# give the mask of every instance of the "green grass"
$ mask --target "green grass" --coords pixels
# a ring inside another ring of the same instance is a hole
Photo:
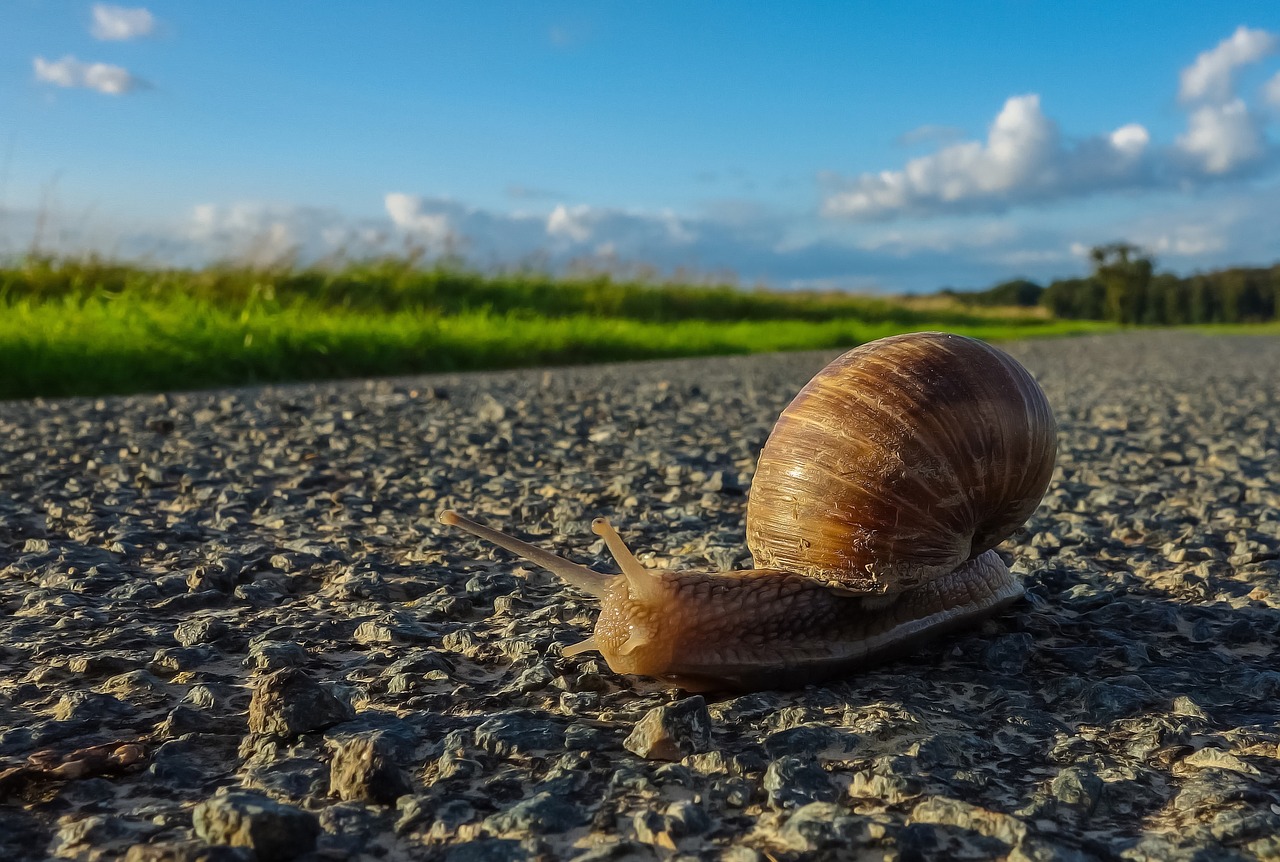
[[[1182,328],[1207,334],[1224,335],[1275,335],[1280,334],[1280,320],[1255,323],[1225,323],[1188,325]]]
[[[251,383],[805,349],[847,347],[900,331],[943,329],[993,340],[1109,330],[1104,323],[1054,321],[1033,310],[961,308],[936,301],[887,300],[838,294],[793,294],[718,287],[618,283],[603,277],[562,281],[539,275],[485,276],[443,269],[423,270],[395,261],[348,265],[334,271],[274,271],[233,268],[158,270],[101,262],[33,259],[0,271],[0,398],[146,392]]]
[[[165,301],[179,294],[223,308],[303,305],[320,308],[391,312],[407,310],[444,315],[486,312],[517,312],[543,318],[590,316],[654,322],[686,321],[801,320],[824,323],[836,316],[906,327],[928,322],[953,326],[974,326],[1009,317],[1012,309],[972,309],[954,302],[917,309],[904,301],[831,292],[785,292],[741,289],[725,285],[656,284],[617,280],[606,275],[567,279],[536,273],[486,275],[455,268],[418,268],[412,260],[393,259],[347,264],[337,269],[257,269],[246,267],[212,267],[204,270],[154,269],[102,261],[32,258],[0,271],[0,302],[123,297]],[[1017,317],[1031,325],[1046,318],[1035,309],[1017,311]]]

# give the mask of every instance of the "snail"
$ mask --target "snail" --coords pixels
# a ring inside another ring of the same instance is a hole
[[[1020,527],[1037,507],[1051,479],[1056,453],[1056,423],[1045,394],[1026,369],[1006,353],[973,338],[929,331],[884,338],[852,349],[823,368],[784,409],[762,450],[747,501],[746,540],[757,568],[743,571],[691,572],[650,569],[641,564],[606,520],[598,517],[592,525],[622,570],[607,576],[446,510],[440,519],[529,560],[599,600],[601,611],[592,637],[562,650],[568,656],[598,650],[614,672],[655,677],[691,691],[784,688],[816,682],[913,649],[932,636],[990,617],[1019,599],[1024,590],[993,548]]]

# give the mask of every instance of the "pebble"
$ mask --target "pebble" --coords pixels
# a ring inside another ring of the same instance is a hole
[[[852,855],[854,848],[869,845],[871,841],[869,829],[859,818],[850,815],[838,805],[827,802],[812,802],[796,808],[787,818],[778,835],[780,842],[789,849],[807,853],[838,850],[843,853]]]
[[[622,743],[626,749],[646,759],[676,761],[684,757],[709,750],[712,743],[711,733],[712,723],[704,698],[698,694],[675,703],[650,709]]]
[[[486,720],[477,727],[474,734],[475,743],[478,748],[491,754],[504,757],[514,755],[559,750],[564,747],[565,728],[558,722],[550,722],[530,712],[515,712]]]
[[[486,819],[485,826],[498,834],[529,834],[562,833],[587,822],[589,817],[583,809],[569,800],[545,791],[533,795]]]
[[[313,850],[320,831],[319,822],[315,815],[292,806],[280,804],[261,794],[238,792],[214,797],[197,805],[193,811],[192,820],[196,835],[210,843],[250,848],[261,862],[284,862]]]
[[[1092,812],[1102,797],[1105,785],[1101,779],[1089,769],[1082,767],[1070,767],[1061,771],[1052,781],[1051,790],[1054,797],[1064,804],[1078,806],[1086,814]]]
[[[355,716],[351,706],[337,698],[303,671],[295,668],[285,668],[262,677],[257,681],[249,707],[248,725],[251,732],[264,735],[290,737],[325,729]]]
[[[197,841],[186,842],[163,842],[155,844],[136,844],[130,847],[124,857],[125,862],[254,862],[257,858],[250,848],[224,845],[211,846]]]
[[[336,743],[333,747],[330,769],[330,793],[343,800],[362,800],[384,804],[393,804],[398,797],[412,792],[412,782],[395,761],[393,745],[378,734],[368,734],[349,738]]]
[[[830,802],[835,800],[839,794],[830,774],[810,759],[793,756],[787,756],[773,761],[766,771],[763,781],[763,787],[767,791],[770,806],[779,809],[792,808],[815,802]]]

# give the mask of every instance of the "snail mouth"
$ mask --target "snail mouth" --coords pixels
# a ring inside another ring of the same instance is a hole
[[[606,595],[601,598],[601,610],[592,639],[612,670],[619,673],[661,677],[670,667],[679,637],[674,633],[678,628],[681,609],[670,586],[673,581],[662,571],[648,570],[641,590],[626,577],[615,578]]]

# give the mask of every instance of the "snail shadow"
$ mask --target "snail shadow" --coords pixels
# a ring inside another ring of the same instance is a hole
[[[934,795],[961,800],[1020,820],[1028,829],[1050,831],[1084,852],[1106,859],[1139,842],[1207,841],[1235,845],[1265,836],[1280,825],[1280,816],[1265,813],[1278,787],[1268,755],[1280,740],[1280,675],[1271,664],[1280,631],[1280,611],[1259,606],[1236,608],[1224,603],[1188,603],[1148,588],[1093,592],[1062,580],[1032,585],[1028,599],[988,624],[984,631],[935,643],[907,662],[898,662],[842,686],[851,707],[896,692],[908,712],[920,719],[908,769]],[[946,827],[992,835],[980,820],[958,818]],[[1086,832],[1108,834],[1105,843],[1080,837]],[[1215,858],[1209,850],[1192,858]]]

